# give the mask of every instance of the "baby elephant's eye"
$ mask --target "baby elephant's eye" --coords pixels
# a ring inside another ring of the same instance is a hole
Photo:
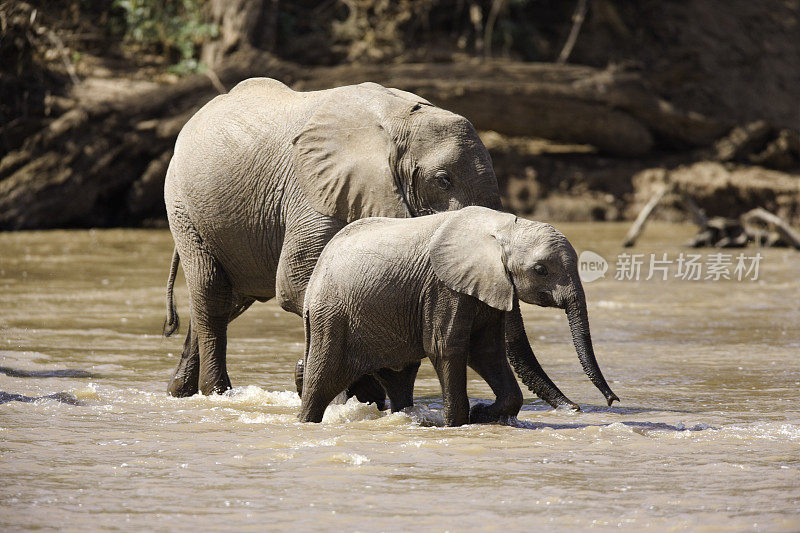
[[[541,276],[547,276],[548,272],[547,268],[543,265],[538,263],[534,265],[533,269],[535,273]]]
[[[443,170],[439,170],[434,173],[435,183],[439,188],[443,189],[447,189],[451,187],[451,182],[449,176],[447,172]]]

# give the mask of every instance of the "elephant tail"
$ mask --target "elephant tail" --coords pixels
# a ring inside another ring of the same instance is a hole
[[[309,313],[308,309],[304,309],[303,313],[305,341],[305,346],[303,358],[298,361],[295,368],[295,383],[298,395],[302,397],[303,382],[305,375],[305,370],[307,362],[310,344],[310,326]]]
[[[308,309],[304,309],[303,315],[304,323],[304,331],[305,337],[304,360],[307,360],[308,355],[310,346],[310,336],[311,334],[309,313]]]
[[[177,331],[180,323],[178,313],[174,301],[173,291],[176,274],[180,258],[176,247],[173,252],[166,292],[167,314],[163,327],[163,335],[167,338]]]

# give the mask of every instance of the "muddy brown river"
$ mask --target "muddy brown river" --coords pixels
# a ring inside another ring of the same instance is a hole
[[[274,302],[256,305],[230,327],[228,363],[234,390],[216,397],[169,398],[164,391],[183,344],[181,334],[166,340],[159,335],[164,315],[164,290],[172,247],[167,230],[64,231],[0,233],[0,530],[148,530],[489,531],[618,529],[641,531],[800,531],[800,253],[786,250],[724,250],[695,251],[679,246],[693,232],[689,226],[654,224],[634,249],[622,251],[625,224],[557,224],[580,250],[591,250],[610,262],[605,277],[585,284],[595,348],[603,372],[622,401],[610,408],[582,372],[571,343],[566,317],[561,311],[522,306],[528,332],[543,367],[567,395],[583,407],[583,413],[555,411],[528,392],[519,419],[509,424],[441,428],[441,392],[431,366],[425,361],[416,384],[416,406],[408,413],[387,414],[358,402],[329,407],[322,424],[300,424],[296,419],[299,406],[291,372],[303,349],[302,320],[281,310]],[[489,388],[473,373],[468,387],[472,401],[492,399]],[[760,251],[759,272],[736,270],[738,253],[751,257]],[[687,253],[700,254],[701,280],[685,276]],[[176,292],[184,325],[188,318],[186,286],[180,277]],[[641,260],[639,281],[627,266]]]

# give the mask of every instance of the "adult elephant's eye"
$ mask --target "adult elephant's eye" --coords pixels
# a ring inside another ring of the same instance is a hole
[[[445,190],[451,187],[451,182],[449,176],[447,172],[443,170],[437,170],[434,175],[434,183],[440,188]]]
[[[547,276],[548,272],[547,268],[543,265],[539,263],[538,263],[534,265],[533,269],[536,274],[540,276]]]

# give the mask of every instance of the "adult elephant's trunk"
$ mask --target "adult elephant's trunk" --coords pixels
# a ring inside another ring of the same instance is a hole
[[[593,349],[588,320],[585,298],[582,288],[579,288],[578,292],[571,297],[565,307],[574,344],[577,354],[585,373],[606,398],[609,406],[615,401],[619,401],[618,397],[611,391],[597,363]]]
[[[567,398],[550,379],[539,364],[531,347],[525,331],[518,300],[515,299],[513,310],[507,313],[505,319],[505,329],[506,351],[508,359],[517,374],[526,386],[543,400],[555,408],[564,406],[579,411],[579,406]]]

